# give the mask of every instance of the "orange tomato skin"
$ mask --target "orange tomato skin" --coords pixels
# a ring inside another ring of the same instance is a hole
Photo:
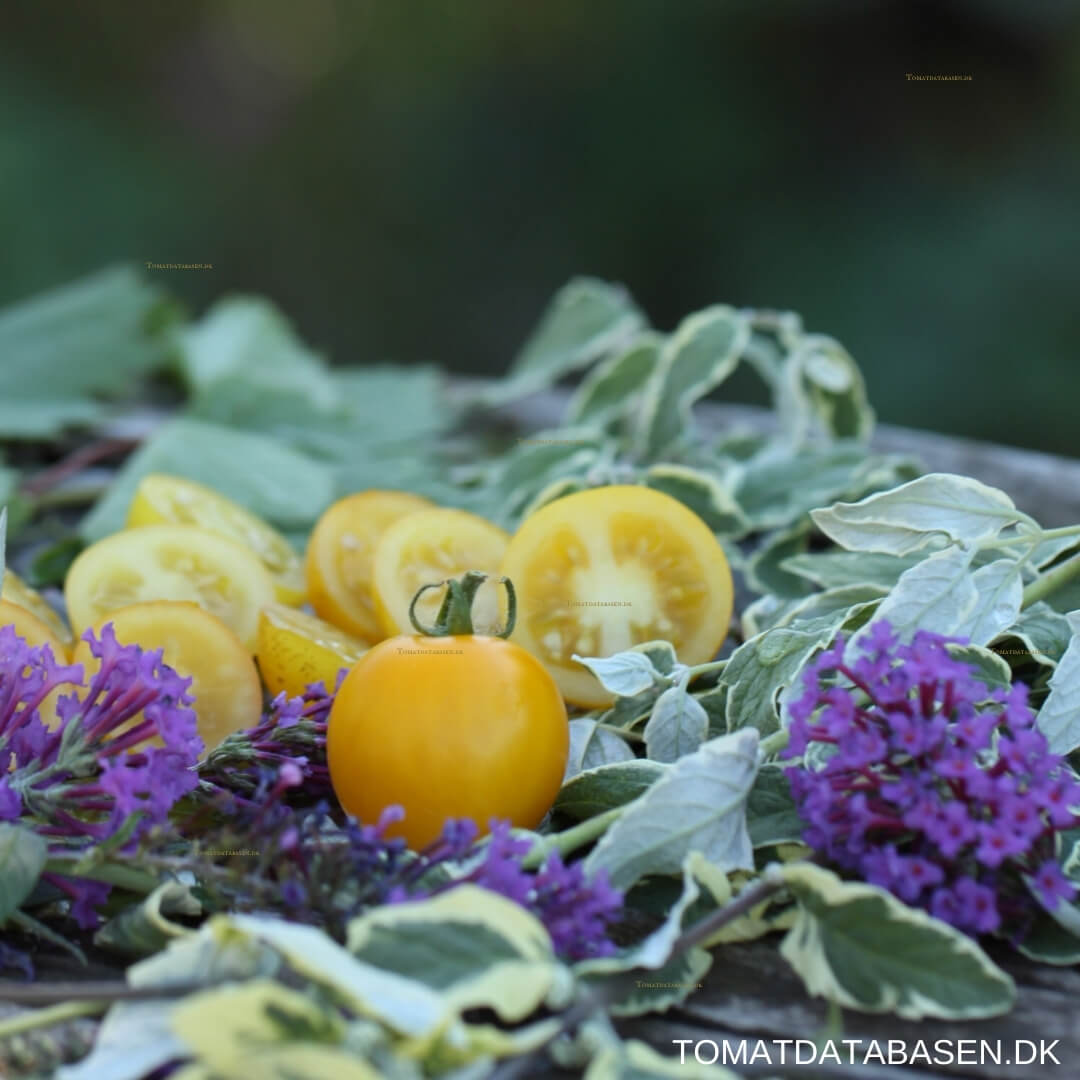
[[[553,679],[540,662],[515,644],[491,636],[468,635],[442,637],[400,636],[381,642],[362,657],[344,680],[331,710],[327,735],[327,756],[332,784],[344,809],[361,821],[373,824],[387,805],[401,804],[407,816],[388,833],[403,838],[416,851],[437,838],[447,817],[472,818],[483,835],[491,818],[508,819],[514,826],[532,828],[539,824],[560,790],[569,750],[569,729],[565,705]]]

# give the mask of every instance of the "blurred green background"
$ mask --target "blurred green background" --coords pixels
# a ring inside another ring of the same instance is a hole
[[[838,336],[861,364],[882,420],[1080,455],[1075,419],[1080,384],[1080,3],[1059,0],[742,0],[606,0],[517,3],[488,0],[230,0],[80,4],[6,0],[0,11],[0,304],[120,260],[212,262],[210,271],[151,271],[198,312],[224,292],[267,293],[294,319],[303,337],[341,363],[435,361],[460,372],[502,372],[556,287],[578,272],[622,281],[661,329],[709,302],[796,309],[809,327]],[[909,82],[906,73],[972,75],[971,82]],[[757,391],[748,377],[734,389],[751,400]]]

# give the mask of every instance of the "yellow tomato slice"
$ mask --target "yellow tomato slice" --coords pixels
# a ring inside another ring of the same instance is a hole
[[[456,509],[434,509],[411,514],[392,525],[384,532],[376,547],[373,568],[373,592],[377,611],[386,636],[414,632],[408,615],[411,602],[421,586],[456,578],[471,569],[495,575],[510,538],[506,532],[481,517]],[[475,631],[479,634],[489,633],[501,624],[505,606],[494,578],[480,585],[473,610]],[[446,591],[434,589],[424,594],[417,605],[416,613],[422,624],[429,625],[433,622]]]
[[[366,651],[366,644],[321,619],[280,604],[273,604],[263,609],[259,621],[256,654],[259,670],[268,689],[274,696],[284,690],[290,697],[303,695],[307,684],[322,681],[328,692],[334,691],[340,668],[351,668]]]
[[[3,581],[0,598],[15,604],[34,615],[49,628],[56,637],[65,644],[65,656],[75,644],[72,632],[61,617],[44,598],[39,592],[27,584],[9,569],[3,575]]]
[[[111,622],[119,644],[136,644],[145,650],[162,649],[164,662],[180,674],[193,680],[189,692],[195,699],[193,708],[197,716],[198,730],[205,744],[205,754],[233,732],[253,726],[259,722],[262,711],[262,690],[254,660],[243,644],[222,620],[192,603],[159,601],[135,604],[111,611],[94,629],[99,638],[103,625]],[[81,640],[74,652],[73,662],[83,664],[85,682],[89,686],[100,665],[86,642]],[[141,714],[128,723],[128,728],[139,722]],[[149,742],[160,746],[160,739],[155,735]]]
[[[12,625],[17,636],[23,638],[30,647],[49,646],[56,661],[64,665],[70,658],[70,651],[67,645],[53,632],[52,628],[30,611],[5,599],[0,601],[0,627]],[[58,722],[56,704],[60,696],[74,692],[77,688],[71,684],[63,684],[51,693],[38,707],[38,715],[47,727],[55,728]],[[14,769],[14,759],[8,767]],[[10,573],[5,574],[5,584]]]
[[[316,524],[309,540],[305,564],[310,603],[319,617],[365,641],[375,642],[383,636],[372,594],[373,555],[378,539],[390,525],[409,514],[434,507],[426,498],[404,492],[372,490],[346,496],[327,509]]]
[[[84,549],[69,569],[65,584],[65,599],[72,624],[77,630],[99,623],[110,611],[136,603],[159,600],[192,601],[223,620],[251,652],[254,648],[259,611],[274,600],[274,585],[268,570],[250,549],[215,532],[189,525],[151,525],[114,534]]]
[[[697,515],[672,497],[645,487],[619,485],[582,491],[553,501],[526,518],[510,543],[500,570],[516,587],[518,602],[517,623],[512,639],[542,660],[552,673],[567,700],[591,708],[609,704],[612,699],[594,676],[570,657],[607,657],[637,644],[659,638],[671,642],[681,662],[693,665],[711,660],[727,635],[733,604],[733,583],[727,559],[713,533]]]
[[[218,533],[245,545],[257,554],[273,577],[276,597],[279,602],[292,605],[304,604],[306,592],[301,558],[285,537],[265,521],[239,504],[206,486],[179,476],[164,474],[149,474],[141,479],[129,508],[126,525],[130,528],[161,524],[193,525]]]

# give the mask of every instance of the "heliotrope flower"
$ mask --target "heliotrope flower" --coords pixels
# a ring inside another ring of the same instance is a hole
[[[48,646],[32,647],[9,626],[0,628],[0,759],[12,768],[0,783],[0,820],[24,820],[49,841],[52,853],[71,854],[127,830],[124,850],[133,850],[141,834],[153,825],[165,822],[174,803],[197,784],[194,766],[203,747],[188,691],[191,683],[163,663],[161,650],[145,651],[136,645],[121,646],[109,623],[102,630],[100,639],[90,630],[83,637],[101,666],[87,687],[81,665],[59,665]],[[109,887],[50,873],[42,875],[72,898],[72,914],[84,928],[97,925],[96,905],[106,897]],[[56,693],[55,721],[46,726],[40,711]],[[147,744],[155,736],[162,745]]]
[[[804,841],[833,862],[972,935],[1002,930],[1022,939],[1038,910],[1031,893],[1048,909],[1076,897],[1076,889],[1056,860],[1056,833],[1080,824],[1080,784],[1063,758],[1051,752],[1028,704],[1028,688],[1019,682],[1007,690],[987,688],[971,667],[950,654],[946,644],[959,640],[919,631],[909,645],[900,644],[886,620],[877,621],[860,644],[861,656],[847,664],[842,637],[806,667],[802,693],[791,705],[790,741],[784,756],[803,759],[786,770],[805,827]]]

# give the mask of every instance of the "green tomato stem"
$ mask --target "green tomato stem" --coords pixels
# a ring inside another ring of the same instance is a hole
[[[409,620],[419,634],[432,637],[467,636],[475,633],[472,618],[472,610],[478,588],[489,576],[479,571],[469,570],[461,578],[423,585],[413,597],[409,610]],[[432,627],[425,627],[418,619],[415,609],[420,597],[430,589],[437,589],[445,586],[447,591]],[[493,635],[505,639],[512,634],[516,621],[516,594],[511,581],[504,576],[497,580],[506,586],[508,610],[506,627]]]
[[[529,870],[538,869],[552,852],[556,851],[564,857],[579,848],[599,838],[606,830],[624,812],[625,806],[620,806],[588,819],[569,829],[545,838],[534,845],[532,849],[522,860],[522,868]]]
[[[1080,552],[1059,565],[1042,574],[1026,586],[1023,593],[1022,607],[1026,609],[1038,601],[1051,594],[1080,574]]]
[[[66,1002],[13,1016],[0,1022],[0,1040],[38,1029],[48,1027],[74,1019],[102,1014],[110,1007],[108,1002],[96,1000]]]

